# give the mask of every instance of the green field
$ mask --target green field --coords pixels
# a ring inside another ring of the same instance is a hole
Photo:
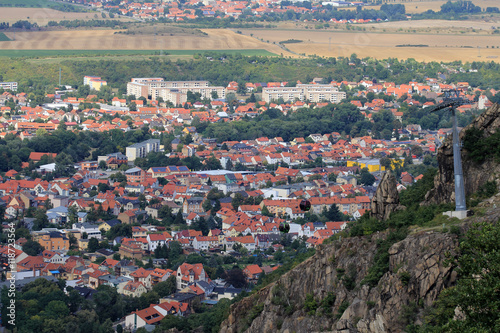
[[[65,4],[57,3],[53,1],[45,0],[0,0],[0,7],[16,7],[37,8],[35,7],[43,8],[47,8],[56,7],[59,5],[72,5],[69,3]]]
[[[10,41],[12,40],[8,38],[4,33],[0,33],[0,42],[3,41]]]
[[[275,56],[277,55],[262,49],[244,49],[242,50],[162,50],[164,51],[156,50],[0,50],[0,57],[21,58],[43,58],[66,57],[72,57],[76,56],[89,57],[116,56],[151,55],[157,55],[188,56],[207,52],[221,54],[239,54],[247,56]]]
[[[77,6],[70,3],[65,3],[46,0],[0,0],[0,7],[7,7],[30,8],[48,8],[65,12],[92,12],[92,9],[81,6]]]

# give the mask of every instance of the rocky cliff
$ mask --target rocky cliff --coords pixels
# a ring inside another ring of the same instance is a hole
[[[426,231],[416,232],[393,244],[385,254],[389,260],[389,270],[372,286],[363,282],[371,267],[379,264],[380,256],[378,245],[390,236],[387,232],[375,233],[369,236],[341,239],[319,247],[315,255],[258,292],[231,306],[229,317],[221,324],[221,333],[248,332],[252,333],[279,332],[293,333],[326,331],[348,333],[364,333],[401,332],[409,322],[419,323],[423,315],[423,309],[432,305],[442,290],[454,284],[457,278],[454,268],[444,264],[448,254],[454,255],[457,248],[457,237],[449,233],[442,233],[431,228]],[[452,141],[449,137],[438,151],[439,172],[434,181],[434,189],[425,196],[428,203],[451,202],[454,198],[454,186]],[[500,174],[500,165],[490,158],[480,165],[469,160],[466,152],[462,152],[464,176],[467,196],[475,192],[488,181],[496,180]],[[473,223],[482,221],[495,222],[500,218],[500,193],[478,205],[478,214],[465,219],[461,228],[464,232]],[[462,141],[467,129],[474,126],[482,131],[484,136],[492,135],[500,126],[500,105],[494,105],[460,133]],[[380,208],[378,217],[385,218],[387,205],[397,207],[393,197],[387,202],[389,187],[380,193]]]
[[[439,169],[434,181],[434,188],[427,193],[425,203],[445,203],[454,202],[455,198],[454,187],[454,174],[453,157],[452,138],[450,135],[438,150],[437,158],[439,165]],[[479,190],[486,182],[496,180],[500,174],[500,165],[493,158],[487,159],[484,163],[478,164],[471,161],[468,157],[468,152],[462,149],[461,154],[462,158],[463,172],[466,196],[469,196]],[[475,127],[483,132],[484,137],[488,137],[500,128],[500,104],[495,104],[479,116],[460,132],[460,139],[462,143],[466,132],[470,128]]]
[[[370,236],[337,240],[330,244],[320,246],[315,255],[299,265],[272,284],[264,288],[257,293],[233,305],[229,317],[221,325],[220,333],[253,332],[313,332],[317,331],[350,332],[400,332],[405,325],[408,315],[418,317],[424,306],[430,306],[442,290],[454,282],[456,277],[452,268],[444,266],[445,254],[454,252],[456,240],[451,234],[421,232],[410,236],[403,240],[392,245],[389,250],[389,271],[383,275],[376,287],[360,284],[374,261],[378,241],[387,238],[387,233],[378,233]]]
[[[370,215],[375,218],[379,220],[387,220],[392,212],[404,208],[404,206],[400,206],[399,195],[397,188],[397,182],[395,176],[388,170],[383,176],[374,196],[373,197],[371,202],[371,206]]]

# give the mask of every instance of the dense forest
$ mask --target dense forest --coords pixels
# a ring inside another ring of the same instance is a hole
[[[434,130],[444,127],[451,127],[451,121],[449,115],[445,112],[430,113],[424,109],[414,106],[410,106],[405,103],[402,107],[404,114],[402,123],[396,119],[390,111],[381,111],[373,115],[373,122],[366,120],[357,107],[349,103],[343,103],[336,105],[331,104],[319,109],[312,109],[304,108],[284,116],[278,109],[269,109],[253,119],[247,118],[237,122],[207,123],[195,123],[198,131],[208,137],[215,138],[220,142],[234,140],[238,141],[255,139],[262,136],[271,137],[280,136],[286,141],[290,141],[297,137],[304,137],[316,133],[325,134],[333,132],[338,132],[344,135],[349,135],[354,137],[370,135],[377,139],[385,139],[390,140],[394,135],[394,131],[409,124],[420,124],[423,129]],[[468,113],[458,117],[460,126],[466,126],[473,118],[474,114]]]

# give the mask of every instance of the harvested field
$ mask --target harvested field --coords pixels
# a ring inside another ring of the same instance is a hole
[[[74,20],[78,19],[83,20],[87,20],[96,19],[94,15],[98,15],[97,19],[102,20],[101,14],[96,12],[81,13],[71,12],[64,12],[46,8],[28,8],[6,7],[0,7],[0,22],[8,22],[11,24],[21,20],[27,20],[32,23],[36,23],[40,26],[45,26],[49,21]],[[114,19],[120,19],[116,15]],[[106,19],[109,19],[108,15]]]
[[[410,14],[421,13],[428,11],[426,10],[440,11],[442,5],[448,1],[439,0],[433,1],[418,1],[408,0],[406,1],[401,1],[391,2],[391,4],[396,3],[405,4],[406,13]],[[488,7],[499,7],[500,5],[497,0],[473,0],[473,4],[480,7],[484,9]],[[381,6],[369,6],[368,8],[374,9],[378,10]]]
[[[304,41],[301,43],[285,44],[289,50],[298,54],[326,56],[349,56],[354,52],[360,57],[372,57],[381,59],[390,57],[407,58],[413,58],[423,61],[451,61],[455,60],[470,61],[485,60],[485,56],[500,56],[500,36],[441,35],[437,34],[419,34],[359,33],[317,31],[296,31],[242,30],[244,34],[252,35],[257,38],[263,38],[272,42],[278,42],[286,40],[292,36],[296,39]],[[428,47],[396,47],[396,45],[428,45]],[[487,58],[499,62],[499,58]],[[480,51],[482,58],[477,57]]]
[[[301,55],[337,56],[349,56],[354,52],[360,57],[372,57],[380,59],[395,57],[403,59],[414,58],[420,61],[452,61],[456,60],[469,61],[500,61],[500,35],[462,34],[396,33],[370,32],[342,32],[329,30],[277,29],[241,29],[242,34],[226,29],[180,30],[170,30],[164,26],[156,35],[146,32],[127,35],[121,30],[102,30],[52,31],[5,33],[8,38],[16,40],[0,42],[0,49],[16,52],[16,56],[23,56],[23,50],[27,56],[33,57],[37,50],[61,50],[61,56],[65,55],[64,50],[99,50],[96,55],[109,56],[104,50],[164,50],[166,54],[170,50],[188,51],[221,50],[264,50],[279,55],[297,57]],[[292,38],[303,42],[285,45],[289,52],[279,46],[279,42]],[[425,45],[428,47],[395,47],[398,45]],[[438,21],[434,25],[445,24]],[[47,56],[40,52],[40,57]],[[263,51],[255,51],[260,55]],[[482,24],[469,22],[468,24]]]
[[[278,46],[261,42],[252,37],[239,34],[229,30],[221,29],[208,29],[203,31],[207,35],[193,35],[170,36],[152,35],[125,35],[116,30],[89,30],[67,31],[49,31],[6,33],[8,38],[16,40],[0,42],[0,48],[4,50],[18,50],[21,55],[23,50],[148,50],[242,50],[263,49],[274,54],[287,53]]]
[[[433,31],[443,33],[452,31],[456,31],[468,29],[474,29],[478,33],[492,34],[493,28],[500,28],[500,16],[496,19],[489,22],[473,20],[454,21],[444,20],[417,20],[409,21],[387,22],[372,24],[363,24],[362,27],[369,29],[373,28],[378,31],[396,31],[400,29],[411,29]]]

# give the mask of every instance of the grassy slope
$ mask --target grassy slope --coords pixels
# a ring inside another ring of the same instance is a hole
[[[0,33],[0,42],[3,41],[10,41],[12,40],[8,38],[4,33]]]
[[[115,55],[160,55],[160,50],[0,50],[0,57],[10,57],[14,58],[25,57],[62,57],[75,56],[75,55],[92,57],[92,56]],[[275,54],[261,49],[244,49],[242,50],[164,50],[162,51],[164,55],[192,55],[209,51],[212,52],[231,54],[240,54],[246,56],[276,56]],[[2,37],[2,34],[0,34],[0,41]]]

